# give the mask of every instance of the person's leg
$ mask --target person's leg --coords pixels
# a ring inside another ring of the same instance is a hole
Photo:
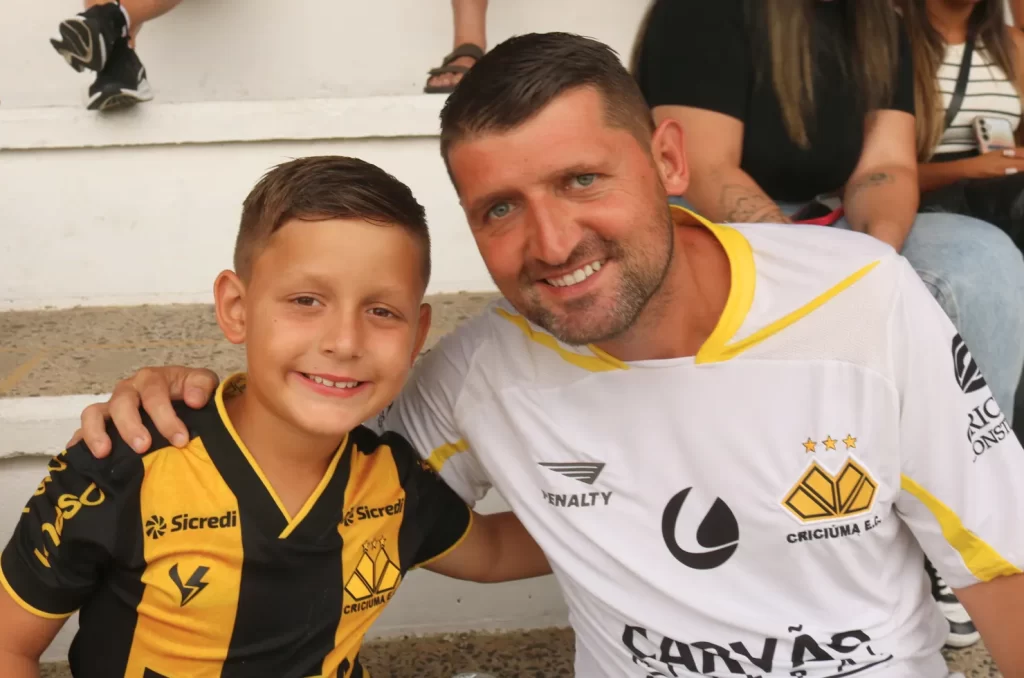
[[[130,19],[129,28],[129,46],[135,48],[135,38],[139,31],[145,23],[170,11],[180,4],[181,0],[120,0],[120,6]],[[117,0],[85,0],[86,9],[96,5],[117,3]]]
[[[454,29],[453,50],[463,45],[476,45],[482,52],[486,52],[486,20],[487,0],[452,0],[452,6]],[[455,73],[449,72],[432,75],[426,85],[431,88],[452,88],[461,80],[462,73]],[[454,59],[445,65],[467,68],[471,68],[477,60],[471,56],[463,56]]]
[[[120,3],[110,0],[85,0],[86,10],[60,23],[59,36],[50,41],[55,50],[78,72],[88,69],[97,71],[97,77],[89,88],[87,106],[90,110],[107,110],[131,105],[153,99],[144,67],[132,47],[136,35],[144,23],[171,10],[181,0],[124,0]]]
[[[983,374],[1001,410],[1012,425],[1015,397],[1024,361],[1024,258],[1008,236],[992,225],[973,218],[943,213],[919,214],[901,252],[912,265],[956,326]]]

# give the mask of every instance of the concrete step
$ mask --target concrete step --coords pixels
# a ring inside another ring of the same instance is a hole
[[[222,374],[244,369],[244,351],[226,341],[216,323],[213,306],[207,304],[79,308],[51,311],[15,311],[0,313],[0,397],[25,397],[107,393],[116,381],[144,365],[173,364],[208,366]],[[426,300],[433,307],[433,322],[424,350],[467,318],[478,313],[495,295],[490,293],[429,295]]]

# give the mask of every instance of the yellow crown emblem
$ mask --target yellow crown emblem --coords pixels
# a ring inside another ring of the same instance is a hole
[[[358,602],[377,595],[391,591],[397,587],[400,579],[400,569],[391,559],[385,548],[385,539],[383,538],[370,542],[366,542],[363,547],[364,551],[353,573],[345,584],[345,589],[352,598]]]
[[[861,514],[871,510],[878,485],[863,466],[850,457],[834,476],[814,461],[796,484],[787,494],[782,505],[802,522],[812,522],[829,519],[844,518]]]

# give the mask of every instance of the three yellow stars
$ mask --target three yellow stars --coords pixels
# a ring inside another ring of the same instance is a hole
[[[806,453],[811,453],[816,452],[817,442],[809,438],[801,444],[804,446]],[[822,442],[826,449],[832,450],[836,450],[838,441],[834,439],[829,435]],[[848,433],[847,437],[841,440],[846,446],[846,449],[856,448],[857,439]]]

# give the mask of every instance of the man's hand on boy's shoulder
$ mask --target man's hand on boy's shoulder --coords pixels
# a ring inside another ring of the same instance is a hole
[[[206,405],[219,383],[218,375],[208,369],[179,366],[144,367],[131,376],[118,382],[108,402],[92,404],[84,410],[81,416],[81,427],[68,443],[68,448],[80,440],[84,440],[90,452],[97,458],[104,458],[110,454],[113,442],[107,432],[107,419],[111,420],[121,438],[140,454],[150,449],[152,437],[143,422],[139,410],[140,406],[149,414],[157,431],[175,446],[184,448],[189,438],[187,428],[174,411],[172,400],[182,400],[190,407],[198,409]]]

